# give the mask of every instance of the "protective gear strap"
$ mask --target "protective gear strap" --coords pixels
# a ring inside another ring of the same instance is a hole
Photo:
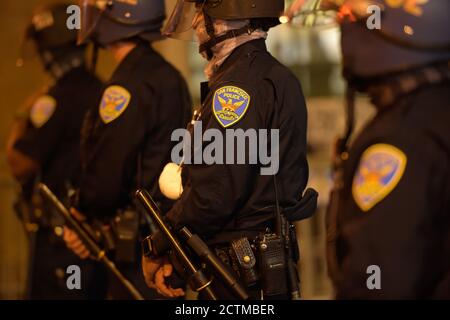
[[[387,80],[382,81],[368,85],[367,91],[374,105],[380,110],[391,106],[401,97],[422,87],[438,84],[450,80],[450,69],[447,62],[442,62],[406,72],[395,77],[391,77]]]
[[[98,62],[99,49],[100,49],[99,45],[95,42],[94,41],[93,45],[91,61],[90,70],[92,73],[93,74],[95,74]]]
[[[340,204],[340,196],[344,183],[344,165],[348,158],[349,141],[354,129],[355,113],[355,96],[356,90],[352,85],[348,85],[346,92],[346,129],[344,134],[336,142],[333,166],[334,176],[333,187],[330,194],[330,199],[326,213],[326,227],[327,231],[326,238],[326,245],[327,267],[329,276],[335,286],[339,283],[341,276],[341,270],[338,259],[337,246],[339,228],[338,227],[338,212]]]
[[[213,47],[222,42],[229,39],[238,37],[239,36],[246,33],[250,34],[255,30],[249,25],[245,25],[245,26],[239,29],[231,30],[222,35],[217,37],[213,37],[208,41],[204,43],[199,46],[199,52],[207,52],[213,48]],[[210,59],[209,57],[208,55],[208,59]],[[212,54],[211,57],[212,59]]]
[[[209,44],[212,41],[216,39],[214,26],[212,18],[207,14],[206,9],[203,9],[203,14],[205,22],[205,26],[208,36],[209,34],[210,40],[205,44]],[[212,50],[213,46],[209,45],[202,49],[203,44],[200,47],[200,53],[204,51],[205,51],[207,55],[207,59],[210,60],[213,58],[213,54]]]

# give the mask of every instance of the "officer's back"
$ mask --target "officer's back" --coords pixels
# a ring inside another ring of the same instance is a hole
[[[157,187],[157,179],[165,166],[170,160],[170,152],[172,147],[171,136],[173,130],[184,127],[188,121],[190,113],[189,94],[180,73],[146,42],[138,39],[136,46],[121,63],[105,87],[105,92],[112,87],[121,88],[129,93],[129,100],[124,113],[119,115],[112,121],[106,123],[96,103],[89,114],[90,132],[87,132],[83,159],[85,164],[80,202],[80,209],[96,216],[107,216],[130,203],[132,193],[138,186],[153,190]],[[162,199],[156,189],[158,200]]]
[[[450,76],[448,61],[450,57],[446,11],[448,4],[444,1],[431,1],[411,6],[406,5],[398,7],[389,1],[384,1],[385,11],[381,19],[382,27],[378,30],[368,30],[364,23],[355,23],[350,20],[342,23],[342,49],[344,60],[344,73],[349,84],[349,93],[359,90],[368,94],[377,112],[375,116],[355,139],[348,150],[341,150],[337,179],[329,211],[328,252],[329,270],[335,283],[338,298],[380,298],[385,299],[414,298],[445,298],[449,296],[450,245],[449,240],[449,156],[450,148],[448,130],[450,113],[448,109]],[[348,99],[350,113],[353,101]]]
[[[15,205],[16,210],[23,222],[29,237],[29,258],[27,296],[32,299],[67,299],[98,298],[103,296],[103,291],[97,290],[101,281],[100,273],[95,274],[98,284],[92,285],[93,271],[98,271],[96,263],[84,263],[69,251],[59,237],[63,221],[42,200],[35,191],[35,182],[44,182],[64,201],[68,202],[71,189],[77,187],[80,168],[80,132],[88,106],[99,101],[102,84],[100,80],[87,70],[85,56],[86,46],[76,47],[76,31],[67,30],[66,23],[67,14],[66,10],[69,4],[56,4],[42,7],[36,11],[26,34],[25,43],[32,42],[36,50],[31,52],[40,58],[45,71],[53,78],[54,82],[50,87],[46,88],[30,99],[29,103],[19,112],[9,139],[7,151],[9,163],[13,174],[22,186],[19,198]],[[65,282],[65,269],[72,264],[83,265],[82,291],[69,291]]]
[[[77,208],[91,222],[101,222],[103,234],[103,239],[108,239],[106,250],[114,251],[114,261],[127,278],[147,297],[154,297],[154,292],[144,292],[137,255],[138,241],[142,230],[148,227],[141,218],[137,209],[133,202],[134,191],[138,188],[147,188],[161,203],[164,199],[159,192],[157,179],[170,158],[172,132],[176,129],[186,127],[190,113],[190,100],[186,84],[179,72],[168,63],[151,47],[153,42],[163,38],[160,31],[165,15],[164,1],[143,1],[127,2],[115,0],[110,2],[105,6],[99,6],[101,1],[93,1],[83,8],[84,14],[96,16],[79,31],[80,42],[91,42],[110,51],[118,64],[113,74],[104,87],[101,100],[91,106],[86,119],[82,137],[82,169]],[[90,255],[87,249],[79,245],[78,237],[68,229],[64,236],[68,247],[84,259]],[[129,298],[124,288],[113,279],[110,292],[114,298]]]

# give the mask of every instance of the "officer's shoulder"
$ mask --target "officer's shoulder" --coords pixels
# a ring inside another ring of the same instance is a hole
[[[247,83],[239,81],[222,81],[212,88],[213,95],[212,98],[212,111],[217,121],[223,128],[227,128],[233,126],[242,120],[250,107],[254,97],[254,88]]]
[[[40,95],[36,98],[32,104],[30,111],[30,121],[35,128],[40,128],[46,124],[50,120],[54,114],[58,106],[58,101],[56,97],[49,91],[49,92]]]
[[[416,93],[413,97],[412,101],[413,104],[411,112],[409,116],[411,119],[410,123],[414,126],[418,127],[419,133],[435,141],[450,152],[450,134],[449,136],[450,110],[449,106],[450,96],[450,81],[444,84],[427,88]]]
[[[143,69],[151,70],[152,72],[150,73],[148,78],[162,80],[158,77],[162,74],[170,77],[174,77],[178,75],[179,71],[168,61],[158,52],[154,51],[153,53],[148,55],[144,56],[141,64]]]
[[[153,88],[159,92],[161,86],[164,86],[164,88],[172,88],[179,87],[180,83],[184,81],[182,77],[180,72],[169,62],[162,57],[159,53],[155,54],[144,58],[143,59],[140,64],[140,71],[139,71],[142,76],[138,79],[136,79],[140,77],[134,77],[132,81],[135,85],[140,86],[140,85]]]
[[[407,153],[401,148],[393,144],[381,142],[377,142],[366,147],[360,156],[358,162],[358,166],[353,176],[352,189],[352,194],[354,200],[361,210],[365,212],[371,209],[389,195],[396,187],[400,181],[405,171],[407,165],[408,159]]]
[[[284,87],[294,87],[299,88],[301,93],[301,87],[300,82],[295,74],[286,66],[277,60],[277,59],[270,55],[270,56],[261,58],[264,59],[261,63],[265,63],[269,66],[266,73],[264,80],[272,82],[275,86],[279,88]]]
[[[254,95],[260,95],[265,96],[272,90],[279,92],[284,91],[285,87],[290,89],[292,94],[296,94],[302,92],[299,80],[297,78],[290,69],[282,64],[270,54],[260,52],[252,56],[249,62],[243,59],[235,64],[232,69],[233,71],[228,73],[221,77],[221,79],[216,85],[217,88],[228,85],[237,86],[245,90]],[[241,70],[249,70],[248,72]]]
[[[120,83],[111,83],[106,86],[103,92],[102,98],[100,102],[99,111],[100,116],[104,123],[108,124],[121,116],[129,106],[135,92],[129,89],[130,87],[125,85],[125,86]]]
[[[76,102],[82,99],[86,96],[94,95],[96,94],[98,95],[102,88],[103,84],[102,80],[98,77],[90,72],[85,68],[77,68],[76,70],[72,70],[69,74],[65,76],[61,79],[57,81],[49,88],[48,92],[52,95],[57,99],[61,99],[65,104],[71,101]]]
[[[438,85],[440,86],[426,87],[409,94],[401,98],[393,105],[377,116],[370,127],[361,133],[362,136],[370,138],[371,136],[375,135],[384,139],[392,139],[406,143],[419,139],[426,138],[430,136],[440,136],[450,145],[448,130],[448,124],[450,121],[450,109],[447,102],[450,101],[450,91],[448,85]]]

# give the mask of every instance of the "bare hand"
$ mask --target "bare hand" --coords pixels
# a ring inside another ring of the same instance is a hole
[[[77,234],[66,226],[64,226],[63,239],[65,242],[67,247],[79,257],[84,260],[90,256],[90,252],[82,242],[79,238]],[[79,221],[84,221],[85,217],[79,212],[75,209],[71,207],[70,213]]]
[[[174,298],[180,297],[185,295],[184,290],[180,288],[174,289],[169,286],[165,283],[165,279],[171,276],[173,271],[173,267],[170,263],[167,258],[151,259],[143,256],[142,262],[142,266],[145,280],[147,284],[150,288],[156,289],[157,292],[165,297]]]

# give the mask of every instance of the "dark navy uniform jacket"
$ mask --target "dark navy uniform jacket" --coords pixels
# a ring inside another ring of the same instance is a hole
[[[158,191],[158,178],[165,165],[169,162],[172,147],[171,134],[176,128],[185,128],[191,113],[190,99],[186,84],[180,73],[176,70],[146,43],[139,43],[120,64],[106,86],[100,106],[95,103],[95,108],[89,114],[84,127],[82,150],[83,172],[79,198],[79,209],[90,217],[112,217],[117,210],[130,205],[133,194],[137,187],[147,188],[158,201],[162,199]]]
[[[67,188],[69,184],[74,188],[78,184],[81,170],[80,159],[80,133],[84,117],[87,111],[93,104],[97,104],[101,96],[103,83],[84,67],[79,67],[69,71],[50,88],[45,95],[38,98],[32,107],[29,126],[24,136],[17,140],[15,148],[35,160],[40,166],[40,181],[47,184],[63,201],[67,199]],[[29,299],[100,299],[104,297],[104,274],[102,268],[93,261],[83,261],[73,254],[45,223],[39,229],[35,236],[31,236],[30,248],[31,260],[29,273],[30,283]],[[78,265],[83,269],[82,290],[68,290],[63,271],[70,265]],[[45,211],[45,220],[51,219],[55,222],[61,220]]]
[[[399,298],[408,299],[450,297],[450,89],[450,83],[424,87],[399,99],[395,104],[379,112],[353,144],[344,167],[344,186],[340,193],[337,220],[337,259],[341,274],[337,288],[337,298]],[[380,268],[381,290],[369,290],[366,283],[373,270],[368,275],[367,268],[373,264]]]
[[[266,48],[264,40],[256,40],[244,44],[235,49],[223,64],[211,80],[202,106],[200,120],[204,131],[208,129],[218,129],[224,136],[227,129],[267,129],[279,129],[279,169],[277,175],[277,181],[280,204],[283,208],[296,205],[300,200],[308,179],[308,167],[306,157],[306,141],[307,115],[304,97],[299,82],[291,72],[270,55]],[[271,225],[274,218],[275,191],[272,175],[261,175],[261,164],[204,164],[186,164],[183,172],[185,184],[181,198],[167,215],[168,219],[175,228],[186,226],[210,242],[224,242],[256,232],[262,232]],[[248,157],[250,147],[247,142],[245,150]],[[226,150],[224,146],[224,159],[226,159]],[[204,142],[203,147],[209,146]],[[235,147],[235,160],[237,151]]]
[[[41,96],[33,107],[31,112],[32,116],[30,122],[29,128],[23,137],[16,142],[15,148],[35,160],[41,167],[41,181],[45,183],[58,195],[66,196],[62,193],[68,183],[76,185],[79,179],[80,165],[80,133],[84,117],[91,105],[97,103],[101,95],[102,83],[82,66],[68,72],[51,87],[45,96]]]

